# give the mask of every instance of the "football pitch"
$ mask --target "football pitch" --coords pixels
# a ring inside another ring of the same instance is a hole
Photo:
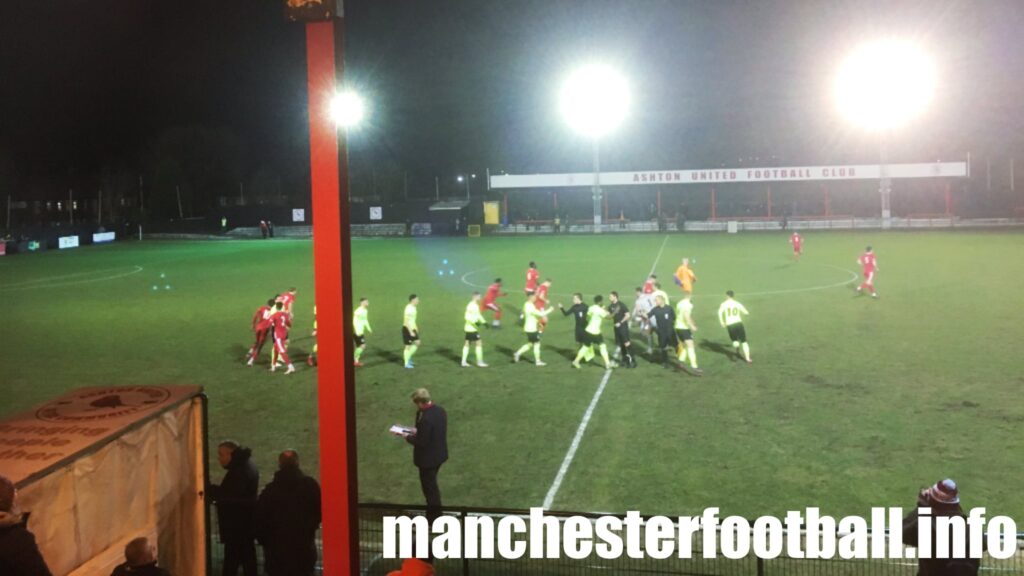
[[[553,509],[660,514],[699,513],[706,505],[749,517],[818,505],[829,514],[865,514],[871,506],[912,506],[918,489],[946,476],[957,479],[965,507],[986,506],[990,513],[1024,518],[1022,427],[1024,423],[1024,289],[1024,235],[1018,232],[806,233],[804,258],[794,262],[784,233],[354,240],[354,295],[369,297],[372,332],[356,381],[360,500],[420,504],[422,497],[408,445],[386,432],[391,424],[413,424],[412,389],[425,386],[448,412],[450,460],[439,473],[445,504],[517,508],[549,504]],[[0,295],[4,302],[4,345],[0,346],[1,418],[73,387],[116,384],[199,384],[210,397],[210,441],[232,438],[252,447],[265,482],[270,478],[278,450],[296,447],[308,472],[318,468],[315,370],[305,366],[313,320],[312,242],[303,240],[132,242],[0,259]],[[675,302],[680,292],[669,279],[683,255],[695,260],[694,322],[702,378],[640,358],[638,369],[606,371],[596,363],[574,370],[573,321],[554,311],[543,339],[544,368],[510,359],[526,339],[517,324],[527,263],[532,260],[552,283],[552,300],[570,305],[571,294],[620,293],[631,308],[634,290],[653,269]],[[267,371],[269,346],[255,369],[242,362],[252,338],[248,323],[258,305],[292,285],[299,289],[290,351],[300,372],[288,376]],[[487,368],[460,368],[464,308],[473,290],[483,290],[496,277],[502,277],[509,295],[499,300],[508,313],[502,330],[482,330]],[[715,314],[727,288],[751,311],[746,326],[754,363],[738,362]],[[413,371],[402,368],[401,314],[410,292],[419,294],[422,344]],[[869,243],[878,252],[878,300],[855,294],[856,258]]]

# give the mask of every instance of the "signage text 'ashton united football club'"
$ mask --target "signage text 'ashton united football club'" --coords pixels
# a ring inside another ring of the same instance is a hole
[[[732,169],[689,171],[659,171],[637,172],[633,173],[633,182],[638,184],[647,183],[667,183],[688,181],[695,182],[742,181],[748,182],[762,180],[776,181],[789,179],[796,180],[809,180],[817,178],[856,178],[856,166],[842,167],[796,168]]]
[[[928,163],[839,165],[776,167],[723,167],[708,169],[669,169],[620,172],[602,172],[599,176],[600,186],[700,185],[726,183],[810,182],[821,181],[922,178],[956,178],[970,176],[966,162],[926,162]],[[490,175],[490,189],[528,189],[533,188],[592,187],[599,178],[593,173],[558,173],[552,174],[512,174]]]

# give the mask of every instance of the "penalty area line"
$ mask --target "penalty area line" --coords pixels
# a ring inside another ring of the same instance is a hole
[[[542,506],[543,510],[550,510],[576,454],[594,411],[610,379],[612,371],[606,370],[596,391],[582,418],[572,442],[563,460],[556,476],[544,499]],[[654,273],[662,255],[669,238],[667,234],[661,245],[649,275]]]

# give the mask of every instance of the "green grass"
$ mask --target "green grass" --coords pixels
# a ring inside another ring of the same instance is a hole
[[[804,260],[793,263],[783,234],[487,238],[481,239],[359,240],[354,243],[355,294],[370,296],[373,334],[356,381],[361,500],[418,503],[422,498],[407,445],[385,433],[391,423],[412,423],[411,389],[426,386],[449,412],[451,458],[440,477],[446,504],[504,507],[532,507],[542,503],[604,374],[595,364],[576,372],[568,363],[573,347],[571,320],[556,314],[544,339],[545,368],[510,363],[511,352],[525,341],[512,321],[502,331],[484,331],[486,369],[458,367],[462,341],[461,313],[473,288],[501,275],[511,294],[503,303],[513,321],[522,303],[523,272],[530,259],[553,281],[554,300],[568,301],[570,292],[621,292],[632,305],[632,293],[662,252],[656,272],[667,280],[683,254],[696,259],[695,320],[703,379],[643,361],[638,369],[612,373],[553,506],[588,511],[694,513],[709,505],[749,517],[817,505],[832,514],[864,514],[870,506],[912,505],[917,489],[947,475],[959,480],[965,505],[1024,519],[1020,430],[1024,422],[1023,293],[1024,235],[1017,233],[880,233],[808,233]],[[72,387],[100,384],[200,384],[208,389],[211,438],[232,437],[252,446],[266,480],[280,448],[300,449],[307,469],[317,470],[315,370],[286,376],[243,366],[250,315],[263,299],[292,285],[299,287],[292,352],[302,360],[311,345],[312,247],[309,241],[133,243],[0,259],[0,294],[6,302],[5,343],[0,349],[1,418]],[[755,364],[735,362],[713,313],[729,287],[751,312],[747,325]],[[401,311],[410,292],[421,295],[420,321],[423,344],[412,372],[401,368]],[[855,296],[848,282],[865,243],[879,252],[879,300]]]

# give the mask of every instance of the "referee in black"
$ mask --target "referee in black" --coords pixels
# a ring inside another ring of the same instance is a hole
[[[666,349],[670,349],[674,352],[677,346],[677,338],[674,330],[675,316],[675,312],[672,307],[667,305],[664,298],[660,295],[656,297],[656,305],[647,315],[654,320],[654,324],[658,337],[658,347],[660,351],[662,363],[667,363],[669,354]]]
[[[624,365],[629,368],[636,368],[636,363],[631,351],[631,341],[629,327],[630,314],[625,304],[619,299],[619,295],[615,290],[610,293],[610,303],[608,310],[612,317],[613,321],[614,334],[616,344],[619,348]]]
[[[588,307],[583,301],[583,295],[580,293],[574,293],[572,297],[573,299],[573,305],[566,310],[561,303],[557,304],[564,317],[572,315],[575,321],[575,340],[578,348],[589,345],[589,339],[585,330],[587,323],[587,317]],[[585,359],[588,363],[594,356],[592,350]]]

